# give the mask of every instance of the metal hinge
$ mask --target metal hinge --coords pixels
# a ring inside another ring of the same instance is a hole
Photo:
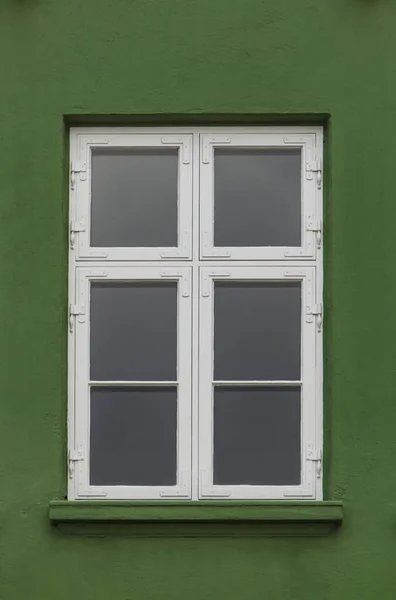
[[[70,248],[73,249],[75,248],[76,240],[76,233],[83,232],[85,231],[85,225],[83,221],[79,221],[81,222],[70,222],[69,232],[70,234]]]
[[[85,315],[85,306],[81,305],[70,304],[69,307],[69,329],[72,334],[74,331],[75,321],[75,317],[79,315]]]
[[[83,449],[81,446],[79,450],[69,450],[68,456],[69,474],[69,478],[72,478],[74,474],[75,462],[82,461],[84,460],[84,454]]]
[[[321,189],[322,185],[322,167],[321,160],[317,160],[315,161],[311,161],[306,163],[306,177],[309,181],[313,179],[314,174],[316,174],[316,177],[317,189]]]
[[[319,218],[315,220],[312,216],[308,216],[307,223],[307,230],[309,231],[316,232],[316,240],[317,248],[319,249],[321,248],[322,240],[322,222]]]
[[[316,316],[317,318],[317,327],[318,331],[321,331],[323,322],[322,305],[321,303],[311,305],[307,305],[306,310],[306,320],[309,324],[313,322],[313,317]]]
[[[68,455],[68,464],[69,478],[72,479],[74,475],[76,474],[77,484],[77,497],[81,498],[88,497],[106,497],[107,493],[104,489],[97,487],[92,487],[86,486],[83,480],[82,473],[76,473],[75,473],[75,463],[81,461],[85,461],[85,447],[81,444],[77,449],[69,450]]]
[[[86,176],[87,170],[86,163],[77,164],[72,161],[71,163],[70,170],[70,186],[71,190],[75,190],[76,180],[76,174],[79,174],[80,178],[81,182],[82,181],[86,180],[87,174]]]
[[[319,479],[322,473],[322,451],[315,448],[314,444],[309,443],[306,447],[306,460],[311,461],[316,463],[316,475]]]

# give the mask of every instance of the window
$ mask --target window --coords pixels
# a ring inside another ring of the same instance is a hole
[[[69,329],[69,499],[321,499],[322,399],[322,172],[322,129],[314,127],[258,128],[78,128],[71,130]]]

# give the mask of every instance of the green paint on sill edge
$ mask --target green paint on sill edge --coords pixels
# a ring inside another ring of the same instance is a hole
[[[94,534],[119,533],[137,536],[205,537],[209,536],[244,537],[257,537],[267,535],[293,535],[311,536],[326,535],[337,526],[341,524],[343,516],[342,503],[329,501],[242,502],[236,501],[153,501],[52,501],[49,508],[49,520],[66,533]]]

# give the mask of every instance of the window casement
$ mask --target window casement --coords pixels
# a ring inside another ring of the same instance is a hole
[[[275,499],[322,499],[322,158],[323,132],[319,127],[154,128],[72,128],[70,141],[69,366],[68,411],[69,499]]]

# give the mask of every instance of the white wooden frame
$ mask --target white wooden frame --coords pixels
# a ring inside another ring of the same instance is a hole
[[[76,129],[71,131],[70,150],[70,190],[72,211],[70,217],[70,245],[75,254],[75,260],[112,260],[117,261],[140,260],[191,259],[192,235],[192,191],[191,187],[192,169],[192,134],[166,135],[152,132],[125,131],[116,133],[109,130],[89,133],[85,130]],[[94,247],[90,246],[91,182],[91,166],[92,150],[104,147],[108,149],[157,148],[168,149],[173,148],[178,149],[178,247]]]
[[[72,410],[74,427],[69,427],[69,447],[74,449],[74,454],[70,458],[70,476],[69,497],[75,499],[87,498],[130,499],[191,498],[191,294],[191,267],[184,267],[176,269],[150,266],[136,267],[107,265],[99,267],[94,266],[88,267],[77,267],[74,287],[76,314],[70,316],[69,326],[71,361],[74,372],[74,386],[68,390],[71,397],[69,406]],[[89,330],[90,282],[99,280],[111,282],[118,281],[128,282],[137,281],[178,281],[178,335],[177,381],[173,382],[135,381],[131,382],[109,381],[91,382],[89,371],[89,351],[90,337]],[[89,484],[90,393],[89,388],[93,385],[138,386],[173,385],[178,388],[177,431],[177,485],[169,487],[157,486],[105,486],[100,488]]]
[[[315,267],[302,265],[297,267],[269,266],[236,266],[226,265],[226,267],[201,267],[199,360],[200,366],[199,388],[200,398],[199,437],[200,484],[199,498],[260,499],[273,499],[300,498],[321,499],[321,471],[314,466],[315,459],[314,449],[322,447],[319,424],[321,420],[321,393],[317,391],[321,388],[321,377],[317,367],[321,360],[321,347],[320,343],[321,321],[312,317],[311,308],[316,302],[318,292],[315,279]],[[301,381],[231,381],[223,382],[230,386],[235,385],[290,387],[292,385],[301,386],[301,486],[263,486],[255,485],[225,486],[213,485],[213,394],[214,390],[213,371],[213,296],[214,281],[225,280],[230,281],[300,281],[302,288],[301,342]]]
[[[321,207],[322,132],[320,128],[313,129],[310,133],[306,132],[292,133],[292,127],[287,133],[269,129],[265,130],[260,129],[254,133],[244,133],[229,131],[228,135],[210,134],[201,134],[200,178],[201,196],[201,259],[212,260],[216,259],[229,260],[301,260],[314,259],[320,240],[322,214]],[[282,148],[287,149],[296,148],[301,150],[301,246],[297,247],[278,246],[266,247],[214,247],[214,150],[219,147],[248,149],[253,148]]]
[[[269,499],[322,499],[321,453],[322,449],[322,370],[321,309],[323,278],[322,249],[322,177],[321,168],[323,135],[321,127],[285,127],[94,127],[71,128],[69,296],[70,301],[68,358],[69,362],[68,399],[69,499],[150,499],[173,498],[198,500],[202,498]],[[303,305],[303,370],[302,469],[302,486],[291,488],[240,486],[231,489],[212,485],[212,375],[203,348],[210,348],[212,291],[213,281],[225,271],[231,279],[283,280],[290,279],[302,280],[304,290],[312,290],[312,305]],[[92,280],[138,281],[148,279],[161,280],[165,277],[179,281],[179,320],[178,343],[179,363],[178,384],[181,401],[178,405],[178,484],[172,488],[154,487],[112,486],[100,489],[89,485],[89,400],[88,387],[89,313],[88,290]],[[297,248],[213,248],[213,148],[224,144],[239,147],[297,147],[302,149],[302,246]],[[90,248],[90,159],[92,148],[104,146],[117,148],[158,147],[179,147],[179,163],[178,248]],[[210,296],[202,295],[206,287]],[[209,323],[209,329],[202,326]]]

